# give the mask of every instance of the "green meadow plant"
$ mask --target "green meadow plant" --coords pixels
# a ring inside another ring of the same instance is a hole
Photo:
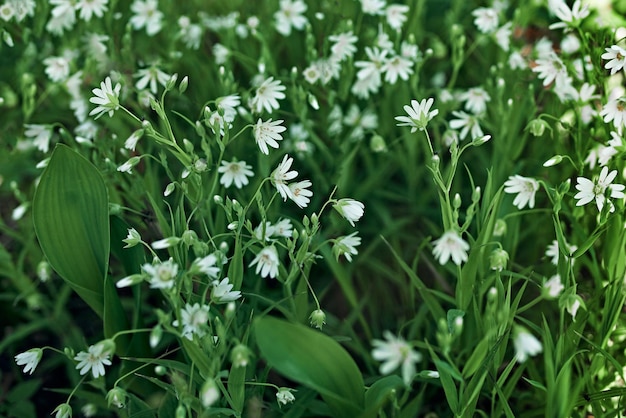
[[[0,123],[0,294],[3,299],[0,412],[3,416],[238,417],[278,416],[389,417],[551,417],[622,416],[626,410],[626,330],[624,323],[626,264],[625,184],[626,70],[626,6],[620,1],[397,0],[174,2],[151,0],[4,0],[0,6]]]

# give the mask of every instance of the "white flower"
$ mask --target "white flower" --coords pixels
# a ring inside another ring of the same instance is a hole
[[[561,281],[560,275],[556,274],[548,280],[543,283],[543,292],[547,297],[552,298],[557,298],[561,293],[564,289],[564,286]]]
[[[210,254],[204,257],[195,259],[192,265],[192,271],[198,271],[206,275],[210,278],[216,279],[220,271],[220,267],[216,267],[218,260],[214,254]]]
[[[127,138],[125,142],[124,147],[125,148],[132,151],[135,151],[138,142],[141,138],[143,134],[143,130],[136,130]]]
[[[144,90],[149,84],[150,88],[150,92],[153,94],[157,94],[157,83],[165,87],[171,77],[171,76],[162,71],[155,66],[151,66],[151,67],[138,70],[133,76],[138,79],[135,85],[138,90]]]
[[[283,159],[276,169],[272,172],[271,177],[272,182],[283,199],[283,201],[286,201],[287,197],[290,197],[291,191],[288,186],[287,182],[294,179],[298,174],[296,170],[289,171],[292,165],[293,159],[286,154]]]
[[[184,309],[181,310],[181,322],[183,327],[181,335],[189,340],[193,340],[193,336],[194,334],[201,338],[206,334],[205,328],[209,318],[209,306],[196,303],[192,305],[187,303]],[[177,320],[173,322],[173,326],[177,327],[179,324]]]
[[[549,29],[553,30],[559,28],[575,27],[579,25],[581,21],[589,15],[589,5],[586,4],[581,7],[581,0],[576,0],[571,9],[564,0],[549,0],[550,10],[562,21],[550,25]]]
[[[617,45],[613,45],[609,48],[605,48],[606,52],[600,56],[605,60],[610,60],[606,63],[604,68],[611,70],[611,75],[615,74],[619,71],[625,68],[626,64],[626,49],[623,48]]]
[[[225,64],[230,53],[229,49],[223,45],[219,43],[215,43],[212,48],[212,51],[215,58],[215,63],[219,65]]]
[[[260,251],[254,259],[249,265],[249,268],[256,264],[256,274],[260,273],[261,277],[266,277],[275,278],[278,274],[280,262],[278,256],[276,248],[272,245],[264,248]]]
[[[352,93],[360,97],[365,98],[369,97],[369,93],[376,93],[382,84],[381,77],[384,65],[388,51],[377,48],[365,47],[365,51],[369,61],[357,61],[353,64],[360,70],[357,73],[357,80],[351,89]]]
[[[396,84],[398,77],[406,81],[413,72],[412,65],[413,67],[413,62],[410,60],[401,56],[397,55],[385,61],[383,66],[383,70],[385,73],[385,81],[391,84]]]
[[[237,113],[237,109],[241,103],[241,99],[239,95],[235,94],[225,96],[217,98],[215,104],[219,109],[223,110],[223,120],[229,123],[233,122]]]
[[[301,0],[280,0],[280,9],[274,14],[276,30],[284,36],[289,36],[291,33],[292,27],[298,30],[302,30],[306,24],[307,20],[303,13],[305,13],[307,9],[307,5]]]
[[[462,111],[453,111],[452,115],[458,118],[456,119],[452,119],[449,123],[450,128],[456,130],[460,129],[461,130],[459,134],[460,139],[463,140],[467,137],[468,133],[471,135],[471,139],[478,138],[484,136],[484,133],[479,123],[478,116],[468,114]]]
[[[90,21],[93,15],[98,16],[96,17],[101,18],[107,9],[108,0],[78,0],[75,7],[79,12],[79,17],[86,21]]]
[[[72,418],[72,409],[70,405],[66,403],[65,403],[58,405],[53,412],[54,414],[55,412],[55,418]]]
[[[557,240],[553,240],[546,250],[545,254],[547,257],[551,257],[551,261],[553,265],[558,265],[558,261],[561,254]],[[566,247],[565,249],[566,254],[566,258],[569,258],[569,255],[574,253],[579,247],[565,243]],[[570,259],[570,263],[573,265],[575,259]]]
[[[473,11],[472,14],[475,18],[474,23],[481,33],[491,33],[495,31],[498,27],[499,22],[498,18],[498,14],[496,10],[492,8],[478,8]]]
[[[149,264],[145,264],[141,267],[145,273],[149,275],[150,287],[160,289],[171,289],[175,283],[175,278],[178,272],[178,266],[171,258],[164,262],[160,262],[156,265]]]
[[[92,90],[94,97],[89,98],[89,102],[99,105],[88,114],[91,116],[96,114],[96,119],[108,112],[108,113],[111,118],[114,112],[119,108],[119,95],[121,90],[121,86],[118,82],[113,89],[112,85],[111,78],[107,76],[104,81],[100,83],[100,88],[96,88]]]
[[[504,191],[511,194],[517,194],[513,202],[514,205],[518,207],[518,209],[522,209],[527,205],[532,209],[535,204],[535,195],[539,188],[539,184],[535,179],[516,175],[514,176],[510,176],[508,180],[504,183],[505,188]]]
[[[220,395],[220,391],[214,380],[215,379],[208,379],[203,385],[199,393],[201,402],[204,407],[207,408],[214,404],[219,399]]]
[[[600,116],[604,116],[603,117],[604,122],[608,123],[612,121],[614,126],[620,134],[626,125],[626,97],[621,97],[616,99],[610,100],[605,104],[600,112]]]
[[[33,348],[17,355],[15,357],[16,364],[19,366],[24,366],[23,373],[27,373],[32,374],[42,358],[43,352],[40,348]]]
[[[87,352],[81,351],[73,359],[79,362],[76,367],[79,371],[80,375],[84,375],[91,370],[93,377],[97,378],[105,375],[104,365],[108,366],[112,364],[109,359],[110,353],[105,350],[105,346],[99,343],[89,347]]]
[[[567,311],[572,317],[572,320],[576,321],[575,320],[576,315],[579,308],[584,305],[581,297],[575,294],[570,294],[566,299],[564,303]]]
[[[135,0],[130,8],[134,14],[130,19],[130,23],[136,31],[144,27],[146,28],[146,31],[149,36],[153,36],[161,30],[163,14],[158,8],[158,4],[157,0]]]
[[[353,199],[347,198],[343,198],[345,199],[340,199],[333,204],[333,208],[343,217],[349,222],[351,226],[355,226],[354,222],[358,221],[362,217],[364,213],[364,204],[359,201]]]
[[[129,228],[127,231],[127,237],[121,241],[127,244],[124,248],[129,248],[133,247],[137,245],[141,242],[141,237],[138,231],[134,228]]]
[[[358,37],[354,36],[352,31],[348,32],[342,33],[335,35],[331,35],[328,39],[333,43],[331,47],[331,53],[334,58],[338,61],[342,61],[349,58],[352,58],[357,49],[354,44],[358,41]]]
[[[411,100],[411,106],[405,105],[404,109],[408,116],[396,116],[395,119],[399,122],[397,126],[411,126],[411,134],[418,130],[424,130],[431,119],[438,114],[438,109],[430,110],[430,109],[434,102],[434,98],[429,98],[427,99],[423,99],[420,103],[416,100]]]
[[[415,363],[421,361],[422,355],[418,352],[413,350],[410,344],[400,337],[396,337],[390,331],[384,331],[383,335],[386,341],[376,339],[371,342],[374,347],[372,351],[372,356],[375,360],[383,362],[380,367],[380,374],[387,375],[400,366],[404,383],[408,386],[411,382],[416,372]]]
[[[295,401],[295,397],[292,393],[293,389],[285,388],[286,387],[281,387],[276,394],[277,401],[279,405],[286,405]]]
[[[261,113],[264,108],[267,112],[271,112],[280,108],[278,101],[283,99],[287,96],[282,92],[286,89],[279,80],[275,80],[271,77],[262,82],[260,86],[256,90],[256,94],[252,99],[250,105],[252,110],[257,113]]]
[[[220,183],[226,187],[230,187],[234,183],[237,188],[240,189],[249,183],[248,177],[252,177],[254,174],[252,170],[252,166],[250,166],[244,161],[238,161],[235,159],[229,162],[223,160],[220,167],[218,168],[218,172],[223,174],[220,178]]]
[[[508,62],[509,67],[514,70],[519,69],[524,69],[528,66],[525,59],[519,51],[513,51],[509,57],[507,62]]]
[[[227,277],[219,281],[213,281],[213,288],[211,294],[211,298],[214,302],[219,303],[225,303],[233,301],[238,299],[242,296],[240,291],[232,291],[233,287],[230,283]]]
[[[515,358],[517,362],[522,363],[526,361],[529,356],[534,356],[538,354],[542,351],[542,345],[540,341],[526,329],[520,326],[515,326],[513,333],[514,337]]]
[[[459,100],[466,102],[464,108],[469,111],[475,114],[481,114],[485,112],[487,107],[487,104],[491,99],[488,93],[481,87],[475,87],[469,89],[458,96]]]
[[[11,3],[4,3],[4,4],[0,6],[0,18],[6,22],[7,22],[13,18],[15,14],[15,11]]]
[[[304,180],[288,184],[290,192],[289,197],[297,206],[301,208],[305,208],[309,203],[313,193],[312,191],[308,190],[312,185],[311,180]]]
[[[543,86],[547,86],[559,78],[567,78],[567,70],[562,60],[551,50],[545,57],[539,58],[535,61],[536,66],[532,68],[532,71],[538,73],[538,77],[543,80]]]
[[[46,67],[45,72],[50,79],[54,82],[63,82],[69,77],[70,73],[70,63],[67,57],[61,56],[59,57],[49,57],[43,60],[43,62]]]
[[[355,232],[349,235],[341,237],[334,241],[334,245],[332,250],[335,256],[338,261],[339,256],[343,255],[349,263],[352,261],[352,255],[357,255],[359,251],[355,248],[361,244],[361,238],[357,236],[358,232]]]
[[[438,260],[441,265],[446,264],[451,257],[455,265],[460,265],[468,259],[468,255],[467,252],[470,248],[469,244],[465,241],[462,238],[456,230],[449,230],[443,234],[440,238],[432,243],[434,245],[433,254]]]
[[[293,233],[293,225],[289,219],[282,219],[272,226],[272,236],[275,236],[287,238],[291,238]]]
[[[37,147],[41,152],[48,153],[50,141],[53,133],[52,127],[48,125],[36,124],[25,124],[25,130],[24,135],[32,141],[33,145]]]
[[[362,8],[363,13],[373,15],[383,15],[383,9],[386,4],[385,0],[360,0]]]
[[[281,133],[285,131],[286,127],[282,126],[283,120],[272,121],[272,119],[265,121],[259,118],[256,125],[253,126],[253,134],[256,142],[262,153],[268,155],[269,153],[268,145],[273,148],[277,149],[279,146],[278,142],[283,140]]]
[[[407,19],[406,15],[410,9],[408,5],[392,4],[387,7],[385,11],[386,17],[387,22],[391,28],[399,32]]]
[[[562,40],[560,46],[563,53],[568,54],[573,54],[579,50],[581,46],[579,38],[573,34],[567,34]]]
[[[495,39],[497,44],[505,51],[509,51],[510,46],[510,42],[512,31],[511,26],[512,28],[512,22],[508,22],[500,27],[493,35]]]
[[[612,203],[605,194],[608,188],[609,192],[609,197],[614,198],[624,198],[624,192],[625,186],[620,184],[611,184],[617,175],[617,170],[613,170],[609,174],[608,167],[604,166],[602,169],[598,179],[592,181],[583,177],[578,177],[576,188],[579,192],[573,198],[579,199],[575,206],[586,205],[595,199],[598,211],[602,211],[605,201],[608,201],[610,205],[610,212],[614,212],[614,207]]]

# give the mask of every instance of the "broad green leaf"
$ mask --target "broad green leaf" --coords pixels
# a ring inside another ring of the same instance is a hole
[[[403,387],[404,383],[400,377],[396,375],[389,375],[378,380],[365,392],[365,407],[366,411],[361,415],[361,418],[378,417],[381,409],[389,399],[393,392],[397,389]]]
[[[363,411],[364,397],[364,385],[362,376],[357,366],[347,351],[331,338],[319,332],[300,324],[293,324],[280,319],[269,317],[263,317],[255,320],[254,326],[257,343],[262,355],[273,368],[290,379],[319,392],[335,417],[356,417]]]
[[[108,264],[109,250],[109,231],[108,200],[106,186],[97,169],[83,157],[65,145],[58,144],[53,152],[48,165],[42,176],[34,198],[33,215],[35,230],[42,249],[52,267],[100,317],[104,317],[104,293],[103,286]]]

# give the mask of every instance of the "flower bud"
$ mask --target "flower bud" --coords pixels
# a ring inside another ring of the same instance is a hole
[[[124,408],[127,400],[127,394],[125,390],[119,387],[115,387],[109,391],[106,396],[106,399],[109,406],[114,406],[118,408]]]
[[[324,312],[320,309],[317,309],[312,312],[309,317],[310,323],[312,327],[315,327],[321,330],[324,324],[325,326],[326,322],[326,316]]]
[[[207,379],[200,390],[199,396],[202,404],[205,408],[209,407],[215,403],[219,399],[220,395],[219,389],[213,379]]]
[[[294,391],[293,389],[285,388],[286,387],[281,387],[276,394],[277,401],[279,405],[279,406],[284,405],[286,405],[295,401],[295,396],[290,392]]]
[[[189,80],[188,76],[184,76],[179,85],[179,91],[181,94],[185,92],[187,90],[188,86]]]
[[[170,78],[166,84],[165,89],[167,91],[169,91],[173,89],[176,83],[178,78],[178,74],[176,73],[174,73]]]
[[[506,267],[509,257],[508,253],[502,249],[495,249],[491,254],[489,258],[490,266],[491,269],[500,272]]]
[[[496,237],[500,237],[506,234],[507,228],[506,222],[502,219],[497,219],[495,223],[494,228],[493,235]]]
[[[70,405],[66,403],[65,403],[58,405],[53,412],[54,415],[55,413],[55,418],[71,418],[72,416],[72,409]]]
[[[543,135],[545,131],[546,127],[549,127],[548,123],[545,121],[541,119],[537,118],[530,121],[525,129],[529,130],[532,135],[536,137],[539,137]]]
[[[158,324],[151,330],[149,338],[149,344],[151,348],[156,348],[159,343],[161,340],[163,334],[163,330],[160,324]]]
[[[164,192],[164,197],[166,197],[170,195],[175,189],[176,187],[175,183],[169,183],[166,187],[165,191]]]
[[[249,364],[251,353],[249,348],[243,344],[239,344],[233,348],[231,352],[231,360],[233,367],[245,367]]]
[[[384,138],[380,135],[376,134],[371,137],[370,142],[370,148],[373,152],[377,153],[381,153],[386,152],[388,151]]]
[[[544,167],[551,167],[556,165],[563,161],[563,157],[560,155],[555,155],[545,162],[543,164]]]

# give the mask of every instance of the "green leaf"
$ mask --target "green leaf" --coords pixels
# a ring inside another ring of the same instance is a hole
[[[366,410],[361,418],[377,417],[381,409],[397,389],[404,386],[402,379],[396,375],[389,375],[378,380],[365,392],[365,404]]]
[[[237,413],[242,414],[245,400],[245,387],[246,367],[238,367],[233,364],[231,367],[228,377],[228,392],[232,400],[232,407]]]
[[[262,355],[273,368],[290,379],[319,392],[332,411],[333,416],[340,417],[355,417],[362,413],[364,401],[364,385],[362,376],[357,366],[347,351],[331,338],[300,324],[294,324],[272,317],[263,317],[255,320],[254,327],[257,342]]]
[[[35,230],[42,249],[52,267],[79,295],[99,316],[104,317],[104,294],[103,285],[108,266],[109,250],[109,231],[108,198],[105,184],[97,169],[83,157],[65,145],[58,144],[53,152],[48,165],[42,176],[34,198],[33,207],[33,217]]]

